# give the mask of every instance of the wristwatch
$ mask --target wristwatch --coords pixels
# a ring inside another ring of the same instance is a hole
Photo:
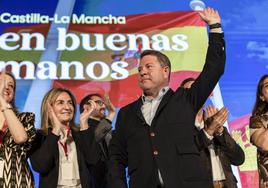
[[[215,23],[210,25],[209,26],[210,30],[213,29],[217,28],[221,28],[221,23]]]
[[[8,105],[7,103],[5,107],[1,109],[1,112],[3,112],[7,110],[13,109],[13,106],[12,108],[11,104],[8,103]]]

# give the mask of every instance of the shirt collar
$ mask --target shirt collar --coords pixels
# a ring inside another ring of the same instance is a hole
[[[66,140],[70,138],[71,136],[72,138],[72,135],[70,127],[66,127],[68,128],[64,129],[64,134],[61,130],[59,136],[60,136],[60,140],[66,139]]]
[[[157,97],[153,99],[150,99],[144,95],[144,92],[142,95],[142,101],[143,103],[152,102],[154,100],[161,100],[162,98],[166,93],[169,89],[169,87],[167,86],[165,87],[163,87],[159,92]]]

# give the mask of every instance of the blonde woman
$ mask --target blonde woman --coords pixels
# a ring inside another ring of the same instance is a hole
[[[50,188],[62,187],[63,188],[82,188],[86,187],[91,188],[92,183],[89,168],[96,163],[98,155],[96,155],[94,137],[94,132],[88,125],[86,121],[85,121],[94,109],[87,110],[80,116],[80,129],[75,125],[74,120],[76,108],[76,102],[74,96],[69,90],[60,88],[52,88],[45,96],[42,103],[41,112],[41,125],[42,129],[38,132],[36,141],[35,150],[30,158],[33,169],[38,172],[40,176],[39,187]],[[94,155],[90,154],[94,151]]]
[[[28,165],[27,160],[28,153],[32,147],[32,143],[36,135],[34,124],[34,113],[20,113],[16,110],[15,103],[16,80],[12,74],[7,72],[3,71],[0,76],[0,187],[3,188],[18,187],[29,188],[34,187],[34,183],[32,174]]]

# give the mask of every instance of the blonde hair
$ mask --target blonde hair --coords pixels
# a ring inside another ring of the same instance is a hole
[[[76,127],[75,124],[74,120],[76,112],[76,101],[74,95],[68,89],[62,88],[53,88],[47,92],[42,101],[41,112],[41,128],[47,135],[49,129],[52,129],[52,124],[50,120],[48,115],[49,111],[47,108],[47,102],[49,102],[52,106],[56,101],[56,100],[61,93],[66,93],[70,96],[74,110],[74,114],[72,120],[71,120],[69,125],[71,128]]]

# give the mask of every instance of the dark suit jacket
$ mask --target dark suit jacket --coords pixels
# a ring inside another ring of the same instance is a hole
[[[58,144],[59,136],[54,135],[50,129],[48,135],[45,135],[43,131],[38,131],[37,138],[36,137],[34,148],[32,153],[30,156],[30,161],[34,170],[39,173],[39,188],[56,188],[58,183],[59,163],[59,155]],[[76,131],[72,130],[72,135],[76,145],[78,164],[79,168],[79,172],[82,188],[93,188],[92,176],[90,173],[89,168],[97,162],[99,155],[94,151],[97,151],[96,146],[94,139],[94,130],[90,128],[84,131]]]
[[[224,73],[225,54],[223,34],[215,33],[209,36],[210,40],[205,64],[203,70],[190,89],[178,88],[174,93],[171,89],[164,95],[153,120],[151,126],[147,125],[141,112],[142,100],[140,99],[124,107],[119,111],[116,124],[116,129],[110,144],[110,152],[109,171],[108,178],[109,188],[126,188],[127,184],[125,174],[125,167],[128,167],[128,174],[131,178],[129,183],[131,188],[155,188],[158,183],[158,177],[157,170],[159,168],[166,188],[208,188],[209,184],[209,179],[194,140],[194,122],[196,113],[204,103],[212,91],[220,77]]]
[[[200,151],[201,158],[203,162],[206,166],[207,173],[209,174],[211,185],[212,186],[213,179],[211,161],[210,155],[208,147],[213,142],[216,155],[218,155],[222,165],[223,170],[225,175],[226,181],[225,183],[228,188],[236,188],[237,186],[237,181],[235,177],[232,172],[231,164],[237,166],[243,164],[245,157],[244,153],[240,146],[235,142],[228,132],[226,128],[224,128],[224,133],[220,136],[216,136],[212,139],[214,140],[209,140],[203,131],[203,130],[197,131],[196,141],[198,148]]]
[[[88,123],[94,131],[95,133],[95,139],[97,143],[98,146],[97,146],[100,152],[100,157],[96,164],[90,168],[90,171],[93,176],[95,187],[96,188],[106,188],[107,184],[107,171],[108,173],[107,163],[109,156],[108,149],[108,145],[109,141],[105,139],[107,135],[108,136],[111,137],[111,133],[110,131],[112,127],[111,126],[111,121],[107,119],[103,119],[100,121],[98,121],[94,119],[88,119]]]

